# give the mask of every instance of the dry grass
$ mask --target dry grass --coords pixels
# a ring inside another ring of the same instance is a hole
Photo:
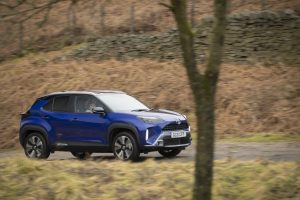
[[[108,1],[104,0],[97,0],[93,1],[85,1],[86,3],[79,3],[77,9],[77,26],[84,30],[82,34],[88,37],[100,36],[100,7],[105,1],[105,14],[106,34],[122,33],[130,31],[130,4],[135,1],[136,19],[136,28],[138,32],[153,31],[165,31],[175,27],[175,25],[172,14],[168,9],[158,4],[161,2],[169,3],[169,0],[121,0],[112,0]],[[42,14],[29,21],[24,24],[24,33],[26,44],[32,44],[36,48],[40,48],[51,49],[55,46],[62,46],[67,41],[72,40],[70,32],[65,32],[69,25],[67,18],[68,14],[69,2],[62,2],[51,11],[47,24],[43,28],[38,28],[36,24],[43,18]],[[0,55],[4,56],[13,53],[18,47],[18,26],[15,24],[9,24],[4,22],[0,22]],[[257,11],[261,10],[261,0],[241,1],[243,0],[232,0],[231,7],[231,12]],[[271,10],[290,9],[300,12],[300,4],[298,0],[267,0],[267,8]],[[212,14],[212,0],[209,1],[197,0],[195,8],[195,17],[198,23],[202,17]],[[0,12],[5,12],[4,8],[0,6]],[[190,10],[190,5],[191,1],[188,1],[188,10]],[[80,40],[84,39],[80,36]]]
[[[7,200],[19,199],[21,196],[23,200],[40,199],[129,199],[191,199],[192,191],[194,165],[193,161],[185,162],[168,162],[148,160],[140,163],[136,163],[113,161],[35,161],[19,158],[0,160],[0,199]],[[216,161],[215,166],[214,185],[213,192],[214,200],[251,200],[255,197],[258,200],[269,200],[286,199],[295,200],[300,198],[300,172],[299,163],[293,162],[282,162],[278,163],[263,161],[249,161],[245,162],[233,161]]]
[[[43,54],[33,54],[21,59],[17,59],[0,64],[0,111],[0,142],[0,148],[10,148],[18,146],[18,127],[19,119],[18,114],[26,110],[37,97],[54,91],[96,89],[113,89],[126,91],[153,107],[158,107],[176,110],[188,114],[195,132],[195,117],[192,113],[194,109],[193,100],[184,68],[174,61],[163,62],[147,59],[137,59],[124,62],[115,60],[97,61],[86,61],[82,60],[72,61],[55,61],[55,56],[61,55],[61,51]],[[300,97],[299,93],[300,77],[299,68],[295,68],[279,66],[270,66],[266,67],[259,65],[255,66],[223,65],[218,87],[217,102],[217,132],[219,136],[252,134],[258,132],[292,134],[299,134],[300,126]]]

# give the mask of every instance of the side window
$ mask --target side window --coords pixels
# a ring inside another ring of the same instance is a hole
[[[73,111],[72,107],[73,109],[71,98],[70,96],[56,96],[54,99],[53,107],[53,111],[56,112],[73,112]]]
[[[78,95],[76,96],[75,105],[75,112],[78,113],[92,113],[92,109],[95,107],[98,107],[103,106],[98,99],[93,96],[89,95]]]
[[[53,102],[53,98],[52,98],[50,99],[49,99],[47,103],[43,106],[43,109],[48,111],[52,111]]]

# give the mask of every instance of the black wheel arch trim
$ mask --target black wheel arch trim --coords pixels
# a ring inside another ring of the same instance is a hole
[[[48,146],[49,146],[48,135],[46,130],[42,127],[35,125],[27,125],[23,126],[20,130],[19,135],[19,140],[21,145],[24,146],[25,139],[25,135],[28,131],[33,132],[35,131],[41,133],[44,137],[46,141]]]
[[[109,126],[108,131],[108,138],[107,138],[110,145],[112,144],[113,136],[113,134],[114,130],[119,129],[126,129],[132,132],[135,136],[136,137],[138,146],[140,146],[140,140],[137,128],[133,125],[125,123],[113,123],[113,124]]]

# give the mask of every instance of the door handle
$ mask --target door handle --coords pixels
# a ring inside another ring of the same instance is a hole
[[[71,121],[77,121],[79,119],[77,118],[72,118]]]
[[[49,119],[49,116],[42,116],[43,119]]]

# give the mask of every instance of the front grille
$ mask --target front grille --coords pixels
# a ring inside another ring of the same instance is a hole
[[[170,131],[183,130],[188,129],[189,126],[187,122],[183,122],[180,124],[174,123],[166,125],[162,130],[165,131]]]
[[[186,137],[182,138],[164,138],[163,141],[164,146],[175,145],[187,144],[190,143],[190,137]]]

